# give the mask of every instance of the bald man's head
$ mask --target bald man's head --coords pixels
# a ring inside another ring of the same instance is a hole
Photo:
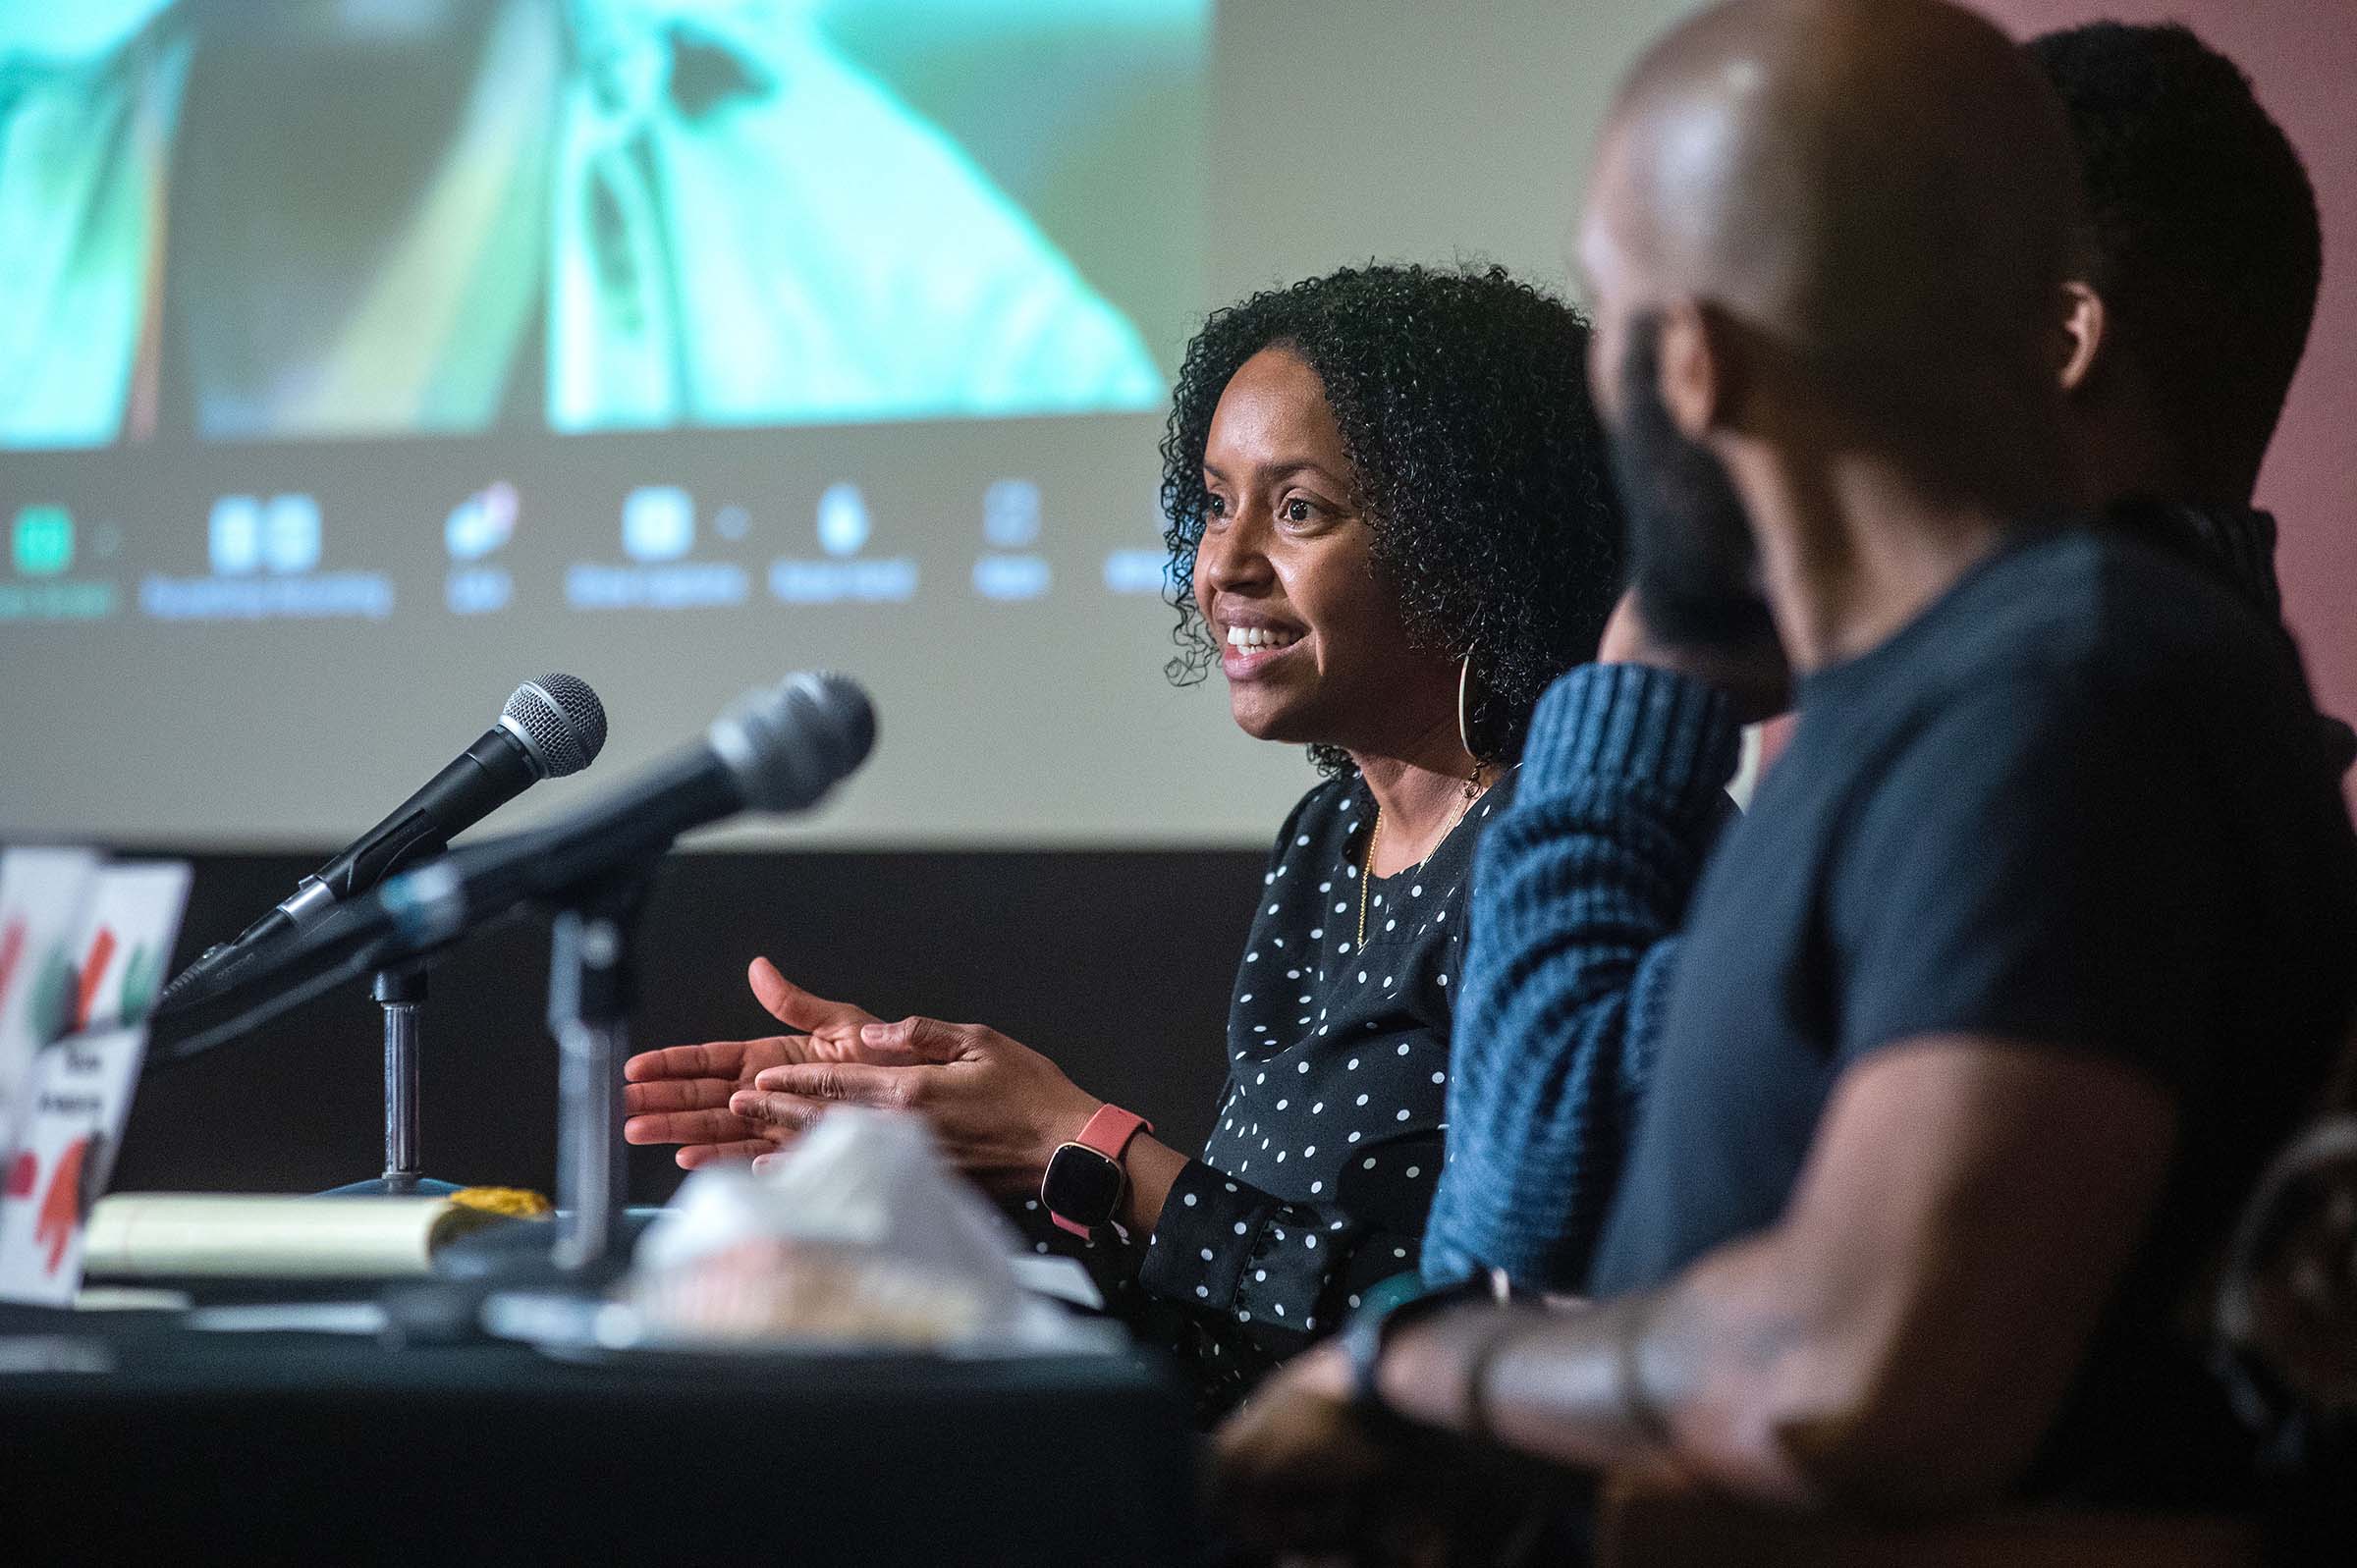
[[[1600,312],[1599,351],[1617,353],[1616,324],[1682,303],[1715,307],[1783,352],[1834,371],[1957,368],[2037,367],[2054,319],[2080,200],[2075,153],[2061,110],[2033,63],[1987,21],[1940,0],[1732,0],[1678,27],[1643,57],[1620,91],[1603,139],[1579,244]]]

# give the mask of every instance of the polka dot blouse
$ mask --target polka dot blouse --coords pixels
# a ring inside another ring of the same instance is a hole
[[[1369,1285],[1418,1267],[1418,1243],[1442,1162],[1452,989],[1461,972],[1473,842],[1511,788],[1512,775],[1488,790],[1425,861],[1366,887],[1365,946],[1359,946],[1360,871],[1374,815],[1372,797],[1355,775],[1314,787],[1291,813],[1270,862],[1235,983],[1228,1036],[1229,1079],[1204,1154],[1178,1177],[1135,1273],[1136,1286],[1163,1307],[1164,1338],[1196,1376],[1207,1415],[1235,1402],[1271,1366],[1336,1327]]]

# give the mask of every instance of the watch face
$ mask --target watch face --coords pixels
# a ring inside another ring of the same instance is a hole
[[[1042,1184],[1042,1201],[1053,1214],[1093,1229],[1109,1223],[1117,1212],[1124,1182],[1121,1165],[1098,1152],[1078,1144],[1062,1145],[1051,1162]]]

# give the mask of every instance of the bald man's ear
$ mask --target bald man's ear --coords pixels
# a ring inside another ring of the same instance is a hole
[[[1660,398],[1678,430],[1689,440],[1698,443],[1727,420],[1728,388],[1737,372],[1729,357],[1736,351],[1724,316],[1714,308],[1694,300],[1681,300],[1662,310],[1658,356]]]
[[[2066,395],[2076,395],[2087,381],[2104,347],[2109,318],[2101,296],[2085,281],[2072,280],[2062,285],[2062,317],[2057,349],[2059,360],[2056,372],[2058,384]]]

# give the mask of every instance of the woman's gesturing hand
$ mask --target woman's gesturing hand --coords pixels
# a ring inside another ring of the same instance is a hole
[[[790,1145],[797,1129],[782,1122],[747,1120],[729,1109],[732,1095],[751,1087],[761,1070],[785,1065],[851,1061],[865,1063],[909,1062],[916,1057],[864,1046],[859,1033],[878,1020],[860,1008],[817,998],[789,983],[765,957],[752,962],[747,976],[756,998],[773,1016],[800,1033],[674,1047],[640,1054],[625,1063],[625,1140],[634,1144],[680,1144],[677,1162],[687,1169],[720,1161],[748,1159]]]
[[[856,1030],[853,1050],[823,1059],[801,1059],[764,1065],[753,1073],[753,1085],[728,1097],[728,1111],[763,1136],[788,1140],[836,1103],[907,1109],[925,1115],[945,1154],[969,1175],[991,1190],[1008,1193],[1037,1189],[1055,1148],[1077,1135],[1103,1102],[1077,1088],[1049,1058],[989,1028],[911,1016],[890,1024],[869,1020]]]

